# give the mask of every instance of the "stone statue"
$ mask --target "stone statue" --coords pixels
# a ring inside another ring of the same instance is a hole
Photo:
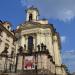
[[[44,49],[44,45],[45,44],[41,43],[41,51],[45,50]]]
[[[39,52],[40,50],[40,45],[37,46],[38,50]]]
[[[24,44],[24,48],[26,51],[26,44]]]
[[[3,55],[7,55],[8,51],[8,49],[9,48],[5,47],[1,54]]]
[[[12,59],[14,55],[14,51],[11,51],[11,57]]]
[[[44,50],[46,50],[46,45],[44,45]]]
[[[23,53],[23,47],[21,45],[18,50],[18,51],[20,54]]]

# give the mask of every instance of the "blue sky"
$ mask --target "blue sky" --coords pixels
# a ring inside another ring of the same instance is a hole
[[[15,29],[17,25],[18,25],[24,22],[25,20],[26,15],[24,14],[26,14],[25,11],[26,8],[31,6],[33,5],[38,8],[38,9],[40,13],[40,18],[39,16],[40,20],[42,18],[46,18],[50,21],[48,22],[54,24],[55,27],[60,34],[62,46],[61,53],[62,51],[63,63],[64,63],[68,65],[69,66],[69,70],[72,72],[75,71],[75,33],[74,35],[75,31],[75,0],[0,0],[0,19],[3,21],[8,21],[12,23],[12,28],[14,28]]]

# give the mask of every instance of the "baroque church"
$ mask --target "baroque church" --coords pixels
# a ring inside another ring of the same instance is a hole
[[[2,59],[0,59],[0,62],[4,60],[7,60],[7,63],[3,63],[6,64],[1,67],[5,66],[4,67],[2,71],[5,70],[9,72],[13,71],[17,75],[67,75],[66,71],[65,70],[64,65],[62,65],[61,56],[61,46],[60,37],[58,32],[56,32],[56,30],[53,25],[54,24],[49,24],[47,19],[41,19],[40,21],[39,17],[40,13],[39,13],[38,9],[32,6],[33,7],[28,8],[26,11],[26,21],[18,26],[17,26],[16,30],[11,32],[9,28],[9,30],[7,29],[7,32],[10,34],[9,36],[13,39],[11,43],[13,44],[11,44],[8,43],[7,45],[8,47],[9,48],[5,47],[8,52],[9,50],[9,55],[7,52],[6,55],[2,55],[2,51],[1,50],[1,55]],[[4,22],[3,24],[1,21],[0,26],[5,27],[3,26]],[[9,22],[7,25],[4,26],[9,26],[10,26]],[[11,45],[11,49],[10,46],[10,44]],[[5,56],[8,55],[7,57]],[[12,54],[12,59],[11,57]],[[7,23],[6,21],[5,23]],[[4,28],[6,29],[6,27]],[[2,31],[5,31],[6,32],[5,30]],[[2,42],[1,40],[0,42]],[[11,65],[10,63],[11,61]],[[7,27],[8,28],[10,27]]]

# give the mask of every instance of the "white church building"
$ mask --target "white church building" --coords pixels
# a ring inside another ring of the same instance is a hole
[[[27,15],[26,13],[26,21],[17,27],[15,35],[17,39],[16,44],[17,60],[16,58],[17,63],[16,68],[17,66],[16,70],[20,72],[20,71],[24,70],[22,71],[28,71],[26,70],[30,71],[30,73],[35,71],[36,70],[37,70],[37,74],[42,75],[42,73],[46,74],[47,75],[65,75],[67,74],[62,74],[63,72],[61,66],[62,62],[61,61],[61,56],[60,52],[61,53],[60,49],[61,49],[60,41],[60,37],[58,32],[56,32],[56,30],[53,25],[48,23],[48,20],[44,19],[40,20],[39,17],[39,12],[37,8],[34,8],[33,6],[29,8],[26,11]],[[29,64],[33,61],[33,63],[31,65]],[[27,65],[28,60],[30,63],[28,64]],[[34,67],[31,66],[33,65]],[[25,66],[26,64],[26,68]]]

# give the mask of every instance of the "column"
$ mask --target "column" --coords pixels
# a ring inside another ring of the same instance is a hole
[[[54,54],[52,41],[52,37],[51,33],[46,33],[45,35],[46,41],[45,39],[46,45],[49,51],[53,58],[54,60]]]
[[[56,74],[61,75],[62,75],[61,66],[61,62],[60,58],[61,60],[60,52],[58,44],[58,41],[57,36],[52,37],[54,38],[54,43],[53,41],[54,46],[54,50],[55,62],[56,70]]]
[[[28,36],[26,34],[25,38],[26,50],[27,52],[28,48]]]
[[[37,33],[36,42],[36,46],[41,44],[41,34],[39,33]],[[38,51],[38,48],[35,50]]]
[[[21,45],[24,49],[25,40],[25,37],[23,36],[21,36]]]

